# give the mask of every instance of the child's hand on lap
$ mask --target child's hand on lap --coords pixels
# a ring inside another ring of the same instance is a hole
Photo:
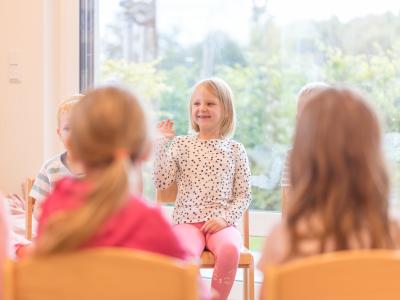
[[[15,252],[17,258],[19,259],[32,255],[33,251],[34,253],[34,248],[33,244],[25,244],[27,245],[22,244],[18,244],[14,246],[16,247]]]
[[[173,128],[173,126],[174,122],[172,120],[168,119],[162,121],[157,124],[157,130],[160,135],[169,139],[173,139],[175,136],[175,132]]]
[[[214,233],[219,231],[222,229],[227,227],[228,226],[227,222],[222,218],[220,217],[217,217],[213,218],[204,223],[200,230],[204,232],[205,233]]]

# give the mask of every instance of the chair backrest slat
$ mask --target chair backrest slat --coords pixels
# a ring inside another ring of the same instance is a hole
[[[33,185],[35,179],[31,177],[28,177],[22,185],[22,191],[25,204],[25,236],[28,240],[32,240],[32,230],[33,214],[34,204],[35,200],[31,197],[29,195]]]

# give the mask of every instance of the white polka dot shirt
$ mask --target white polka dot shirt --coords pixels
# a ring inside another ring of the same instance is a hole
[[[171,142],[166,138],[159,139],[156,146],[156,155],[153,173],[153,181],[156,189],[165,189],[176,181],[178,188],[178,192],[173,215],[174,224],[203,222],[215,217],[221,217],[226,220],[229,225],[236,225],[245,210],[249,205],[251,200],[250,171],[248,159],[243,145],[230,139],[223,139],[201,140],[194,136],[178,136]]]

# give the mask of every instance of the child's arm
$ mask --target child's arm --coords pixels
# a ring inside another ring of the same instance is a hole
[[[156,143],[156,147],[154,164],[152,178],[153,176],[153,183],[157,189],[165,189],[169,187],[175,181],[178,168],[178,164],[174,158],[176,155],[176,140],[173,140],[175,136],[172,126],[174,124],[170,121],[166,124],[162,122],[166,122],[168,121],[163,121],[158,125],[158,129],[162,137],[159,138]],[[172,140],[172,143],[169,142]]]
[[[35,219],[35,220],[39,220],[39,218],[41,214],[41,202],[40,202],[35,199],[35,205],[33,207],[33,215]]]
[[[16,251],[16,257],[19,259],[24,258],[28,256],[31,256],[34,252],[34,244],[30,243],[32,244],[18,244],[17,243],[15,253]]]
[[[235,155],[235,172],[233,186],[233,200],[229,207],[221,217],[224,218],[228,225],[232,225],[236,223],[242,216],[244,212],[248,207],[251,201],[251,193],[250,176],[251,176],[249,163],[247,155],[243,145],[239,144],[238,143]]]
[[[39,173],[35,179],[34,183],[31,190],[29,194],[29,196],[35,199],[35,204],[33,210],[33,214],[36,220],[38,220],[40,215],[41,209],[41,205],[46,197],[50,191],[50,180],[46,169],[44,165],[39,172]]]

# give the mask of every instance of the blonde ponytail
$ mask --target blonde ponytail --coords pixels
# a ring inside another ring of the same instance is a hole
[[[70,119],[71,133],[71,150],[83,163],[86,169],[92,171],[93,179],[86,179],[89,185],[89,195],[83,195],[84,199],[83,204],[74,210],[59,212],[50,217],[44,225],[44,229],[37,242],[36,255],[44,255],[69,251],[79,247],[90,239],[107,219],[119,208],[128,197],[129,188],[128,173],[129,162],[134,160],[142,150],[147,138],[147,126],[144,112],[137,98],[129,92],[119,88],[111,87],[97,88],[90,92],[73,108]]]

